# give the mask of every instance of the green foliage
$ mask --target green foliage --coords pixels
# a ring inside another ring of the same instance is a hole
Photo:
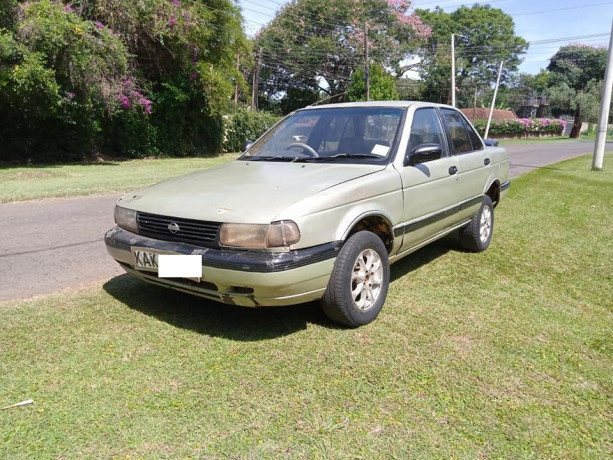
[[[531,75],[526,75],[527,80],[526,84],[533,89],[536,94],[542,94],[546,91],[550,84],[550,75],[546,70],[541,69],[539,73],[533,76]]]
[[[369,67],[370,96],[370,100],[376,101],[395,100],[399,98],[395,83],[395,79],[390,74],[386,73],[384,68],[378,65],[374,64]],[[347,94],[347,101],[365,101],[366,91],[364,70],[358,67],[352,76],[350,85]]]
[[[307,87],[297,87],[289,87],[286,94],[284,95],[279,104],[280,113],[286,114],[315,103],[319,100],[319,92],[313,88]]]
[[[69,7],[47,0],[21,4],[19,19],[14,30],[1,32],[0,65],[4,70],[0,80],[0,133],[5,141],[0,148],[0,158],[34,161],[57,158],[77,159],[94,146],[102,120],[117,112],[128,68],[128,52],[119,38],[76,15]]]
[[[505,103],[508,106],[518,112],[528,98],[532,98],[546,95],[549,84],[549,79],[550,75],[546,70],[541,70],[538,74],[534,75],[523,73],[516,75],[512,75],[507,83],[499,88],[498,96],[498,100]]]
[[[104,119],[100,130],[104,133],[100,145],[101,152],[121,152],[121,156],[126,156],[130,158],[144,158],[154,156],[165,156],[165,152],[160,150],[159,146],[160,142],[156,125],[150,121],[147,117],[136,111],[132,110],[126,110],[119,113],[111,119]]]
[[[552,58],[547,70],[551,71],[550,82],[552,86],[564,84],[578,91],[584,90],[591,82],[601,80],[604,76],[606,61],[607,49],[600,47],[594,47],[586,45],[576,44],[561,47]]]
[[[471,7],[463,6],[448,14],[438,6],[434,11],[417,9],[416,13],[432,28],[432,33],[428,40],[427,46],[422,48],[420,74],[424,83],[423,92],[423,99],[435,102],[448,102],[450,97],[451,51],[451,35],[455,34],[456,81],[458,85],[456,97],[460,107],[473,106],[474,88],[489,87],[496,79],[500,61],[505,61],[500,82],[505,83],[520,64],[520,54],[524,52],[528,45],[524,39],[515,35],[513,18],[501,10],[490,6],[476,4]],[[463,81],[471,81],[470,85],[462,85]]]
[[[26,115],[45,118],[54,114],[61,104],[60,90],[55,78],[53,70],[44,66],[45,57],[42,53],[30,52],[27,48],[16,42],[10,34],[0,32],[0,57],[4,64],[0,84],[3,94],[2,100],[12,113],[12,117],[21,115],[25,117]],[[21,110],[28,111],[20,115]],[[4,116],[10,115],[5,112]]]
[[[531,118],[533,119],[519,119],[497,120],[492,120],[489,131],[488,136],[497,137],[515,137],[525,135],[538,135],[542,134],[557,135],[561,135],[564,130],[566,123],[564,120],[550,119],[545,118],[539,119]],[[483,136],[486,126],[487,120],[476,120],[474,125],[478,132]]]
[[[550,86],[548,92],[552,105],[557,110],[565,113],[574,112],[576,122],[570,137],[578,137],[580,124],[585,119],[594,123],[597,119],[599,104],[606,63],[607,50],[603,48],[577,44],[561,47],[553,57],[547,69],[550,73],[549,80]]]
[[[106,28],[98,28],[92,22],[84,20],[69,9],[49,0],[43,0],[23,7],[24,17],[20,22],[17,35],[20,42],[25,44],[30,52],[36,53],[44,57],[45,67],[54,72],[57,85],[65,91],[73,93],[78,102],[91,111],[104,111],[112,113],[118,110],[120,97],[124,95],[128,68],[128,51],[123,42]],[[102,117],[101,113],[93,114],[89,116]]]
[[[7,28],[5,29],[10,29],[13,25],[15,21],[17,13],[17,0],[0,0],[0,29]]]
[[[369,44],[369,53],[373,61],[391,70],[398,77],[407,70],[405,58],[414,53],[430,32],[418,16],[410,13],[411,2],[404,0],[391,1],[383,0],[369,0],[358,2],[351,0],[293,0],[284,6],[270,24],[266,26],[257,38],[255,48],[262,48],[262,70],[260,75],[262,99],[272,101],[280,99],[282,94],[289,94],[291,88],[298,88],[301,95],[323,92],[333,101],[343,100],[353,72],[364,64],[365,38]]]
[[[242,32],[240,12],[230,0],[216,0],[205,3],[193,0],[142,0],[134,3],[117,0],[77,0],[70,3],[48,0],[16,3],[10,0],[0,0],[0,44],[0,160],[41,161],[47,159],[80,159],[101,149],[106,154],[137,157],[162,154],[178,155],[212,153],[220,151],[223,134],[221,116],[227,109],[236,86],[245,93],[246,84],[241,69],[236,66],[236,55],[249,56],[249,45]]]
[[[580,117],[581,121],[586,121],[596,123],[598,118],[601,97],[602,81],[597,81],[593,80],[587,84],[583,90],[578,90],[567,85],[567,83],[563,82],[549,88],[547,92],[553,108],[557,113],[568,114],[573,114],[577,117]]]
[[[222,147],[223,152],[239,152],[243,144],[246,140],[255,140],[261,136],[264,132],[275,124],[279,120],[279,116],[264,112],[255,112],[240,108],[236,108],[232,113],[223,117],[224,123],[224,137]]]
[[[421,90],[422,84],[421,80],[412,79],[404,77],[395,80],[395,85],[399,100],[420,100],[421,96]]]

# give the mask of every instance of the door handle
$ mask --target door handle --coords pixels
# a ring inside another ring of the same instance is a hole
[[[484,165],[486,166],[490,164],[491,160],[489,158],[485,158],[484,161]]]
[[[451,166],[448,171],[450,175],[454,175],[458,172],[458,168],[455,166]]]

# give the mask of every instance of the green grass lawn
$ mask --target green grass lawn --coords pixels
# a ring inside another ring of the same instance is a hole
[[[527,458],[604,459],[613,453],[613,194],[613,169],[591,172],[591,158],[582,157],[514,179],[508,198],[497,208],[495,237],[489,250],[479,254],[463,253],[453,237],[427,247],[392,266],[392,281],[386,305],[376,322],[355,331],[339,328],[325,319],[317,304],[257,310],[230,307],[158,288],[121,276],[85,290],[0,305],[0,407],[31,398],[34,404],[0,411],[0,458],[107,458],[300,459]]]
[[[572,139],[567,136],[558,136],[535,138],[503,138],[499,139],[501,146],[516,144],[537,144],[549,143],[568,142],[591,141],[595,141],[596,136],[593,134],[588,135],[586,134],[582,134],[579,139]],[[613,138],[611,134],[607,134],[606,140],[610,142],[612,138]],[[495,135],[493,138],[496,139]]]
[[[567,136],[552,136],[554,137],[531,138],[503,138],[499,139],[500,145],[501,146],[517,144],[535,144],[537,145],[547,143],[570,142],[575,142],[579,141],[575,139],[571,139]]]
[[[80,164],[41,165],[18,167],[0,167],[0,202],[19,201],[55,197],[67,197],[111,193],[122,193],[196,170],[221,164],[236,158],[236,154],[215,157],[158,159],[119,161],[108,161],[96,163]]]

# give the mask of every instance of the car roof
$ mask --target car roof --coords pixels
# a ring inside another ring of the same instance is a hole
[[[312,105],[299,110],[307,110],[333,108],[360,108],[373,107],[396,108],[406,108],[411,106],[422,107],[431,107],[436,106],[441,107],[454,108],[447,105],[428,102],[414,101],[370,101],[368,102],[352,102],[316,105]]]

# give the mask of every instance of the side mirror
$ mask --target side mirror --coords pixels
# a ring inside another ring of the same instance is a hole
[[[429,161],[440,159],[442,155],[442,148],[440,144],[432,143],[423,143],[418,145],[409,152],[407,154],[404,161],[404,166],[414,165],[423,163]]]
[[[243,153],[247,151],[254,143],[252,140],[248,139],[246,139],[242,145],[241,150]]]
[[[499,145],[499,141],[494,139],[483,139],[485,145],[489,147],[495,147]]]

